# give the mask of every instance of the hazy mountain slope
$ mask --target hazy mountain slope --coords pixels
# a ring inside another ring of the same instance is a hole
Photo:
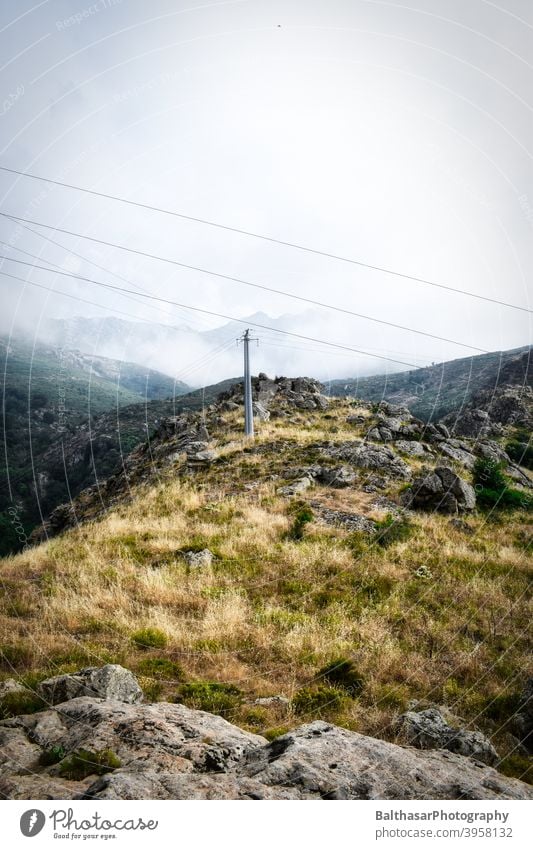
[[[488,390],[507,385],[533,385],[533,359],[530,346],[508,351],[498,352],[454,360],[417,370],[357,379],[334,380],[328,383],[328,389],[334,396],[351,396],[374,402],[385,400],[405,405],[416,415],[426,420],[436,421],[464,405],[480,390]]]
[[[0,514],[8,508],[14,509],[26,532],[58,503],[68,497],[69,489],[65,481],[65,467],[71,466],[72,458],[67,451],[63,459],[60,446],[84,427],[88,429],[96,417],[105,412],[119,410],[126,405],[138,404],[146,399],[169,397],[188,388],[183,384],[175,385],[174,380],[166,375],[132,364],[88,356],[77,351],[64,350],[16,339],[0,341],[2,382],[3,428],[3,450],[0,465]],[[4,552],[19,541],[12,531],[12,522],[4,522],[1,548]],[[52,449],[57,455],[52,466],[42,458]],[[137,439],[126,441],[128,451],[147,433],[139,431]],[[78,492],[80,482],[73,473],[71,482],[74,492]],[[35,495],[36,487],[41,503],[40,509]],[[113,468],[108,464],[106,474]]]

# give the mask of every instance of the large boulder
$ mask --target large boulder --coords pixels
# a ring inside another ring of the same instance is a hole
[[[399,717],[398,724],[399,737],[401,741],[420,749],[446,749],[455,753],[470,757],[490,765],[496,764],[498,760],[498,754],[489,740],[481,732],[452,727],[437,708],[429,708],[418,712],[410,710]]]
[[[38,685],[39,695],[49,704],[54,705],[84,696],[115,700],[130,704],[134,704],[142,701],[143,693],[134,676],[130,671],[119,665],[113,664],[108,664],[102,667],[91,667],[83,669],[73,674],[66,674],[47,679]]]
[[[452,514],[474,510],[476,503],[475,489],[448,467],[440,466],[432,472],[426,470],[413,481],[411,488],[404,493],[403,500],[404,504],[411,508]]]

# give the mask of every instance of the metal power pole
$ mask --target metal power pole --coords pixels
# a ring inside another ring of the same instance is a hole
[[[249,351],[250,331],[248,328],[243,335],[244,349],[244,397],[245,419],[245,435],[253,438],[254,434],[253,408],[252,403],[252,392]]]

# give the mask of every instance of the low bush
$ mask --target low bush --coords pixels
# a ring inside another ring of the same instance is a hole
[[[533,506],[533,500],[528,493],[512,488],[503,472],[504,464],[493,460],[479,458],[474,465],[473,477],[476,488],[477,505],[483,509],[522,509],[531,510]]]
[[[340,709],[343,705],[346,694],[339,688],[322,685],[318,686],[303,688],[296,693],[292,700],[292,705],[296,713],[300,714],[315,715],[320,716]]]
[[[138,664],[137,669],[140,674],[157,679],[172,679],[178,681],[183,681],[185,677],[184,671],[180,664],[167,658],[159,657],[150,657],[144,659]]]
[[[39,765],[46,767],[59,763],[65,756],[65,751],[62,745],[57,745],[44,749],[41,753],[38,760]]]
[[[241,691],[235,686],[230,684],[217,682],[200,682],[187,682],[181,686],[175,698],[175,702],[183,703],[192,708],[220,715],[224,715],[236,709],[242,700]]]
[[[292,525],[288,533],[288,538],[294,541],[299,541],[303,539],[306,525],[313,521],[314,515],[312,511],[309,507],[302,507],[295,514]]]
[[[46,708],[46,704],[42,698],[34,692],[29,690],[25,691],[20,691],[14,690],[5,694],[0,700],[0,719],[6,719],[21,715],[29,714],[37,712]]]
[[[162,648],[166,646],[167,642],[167,637],[161,630],[149,627],[148,628],[140,629],[133,633],[131,638],[136,647],[141,649],[156,648]]]
[[[93,752],[84,749],[80,749],[61,761],[59,769],[60,775],[66,779],[79,781],[92,774],[101,775],[108,773],[121,766],[121,762],[115,753],[108,749],[97,752]]]
[[[363,679],[350,659],[344,658],[338,658],[333,661],[318,671],[318,677],[323,679],[328,683],[340,688],[353,696],[357,695],[363,689],[364,683]]]
[[[527,442],[523,442],[516,440],[511,440],[505,444],[505,449],[510,458],[516,463],[533,471],[533,446]]]
[[[414,529],[412,524],[407,518],[399,517],[395,517],[389,513],[382,521],[377,523],[376,530],[375,541],[381,548],[386,548],[398,542],[402,542],[408,539],[412,534]]]

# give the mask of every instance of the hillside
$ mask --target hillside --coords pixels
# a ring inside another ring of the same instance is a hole
[[[384,400],[407,406],[413,414],[427,421],[437,421],[450,413],[458,410],[470,401],[479,390],[489,391],[507,385],[533,385],[533,361],[530,346],[502,352],[497,352],[454,360],[411,371],[354,379],[333,380],[327,384],[332,395],[344,397],[351,396],[374,402]]]
[[[253,442],[243,440],[240,385],[201,414],[190,412],[161,421],[149,443],[137,447],[99,490],[89,489],[53,513],[46,528],[50,540],[1,562],[0,571],[6,601],[0,624],[3,673],[34,689],[45,677],[114,662],[134,670],[148,701],[166,700],[221,715],[241,728],[272,740],[307,721],[324,720],[362,734],[397,743],[409,726],[412,744],[425,749],[428,737],[411,729],[419,722],[439,725],[444,749],[462,733],[460,754],[484,759],[504,774],[531,781],[530,640],[531,561],[528,548],[532,485],[528,471],[512,462],[504,448],[515,433],[515,424],[500,427],[498,435],[455,438],[444,425],[426,425],[401,408],[324,397],[315,380],[254,379],[258,433]],[[22,712],[10,699],[3,710]]]
[[[64,455],[61,446],[78,437],[81,431],[89,431],[95,419],[102,414],[117,418],[117,410],[129,405],[142,403],[141,410],[147,400],[173,397],[189,388],[164,375],[139,366],[87,355],[74,351],[33,344],[25,340],[1,338],[0,342],[2,375],[2,398],[5,415],[3,423],[4,450],[1,464],[0,517],[3,531],[0,551],[5,553],[20,542],[5,511],[16,508],[17,516],[26,532],[59,503],[78,491],[89,482],[85,476],[72,475],[67,483],[65,479],[65,466],[76,465],[76,457],[67,451]],[[129,451],[146,433],[140,422],[135,425],[136,439],[126,432],[123,443]],[[108,460],[103,476],[110,473],[118,458],[117,454],[112,465]]]

